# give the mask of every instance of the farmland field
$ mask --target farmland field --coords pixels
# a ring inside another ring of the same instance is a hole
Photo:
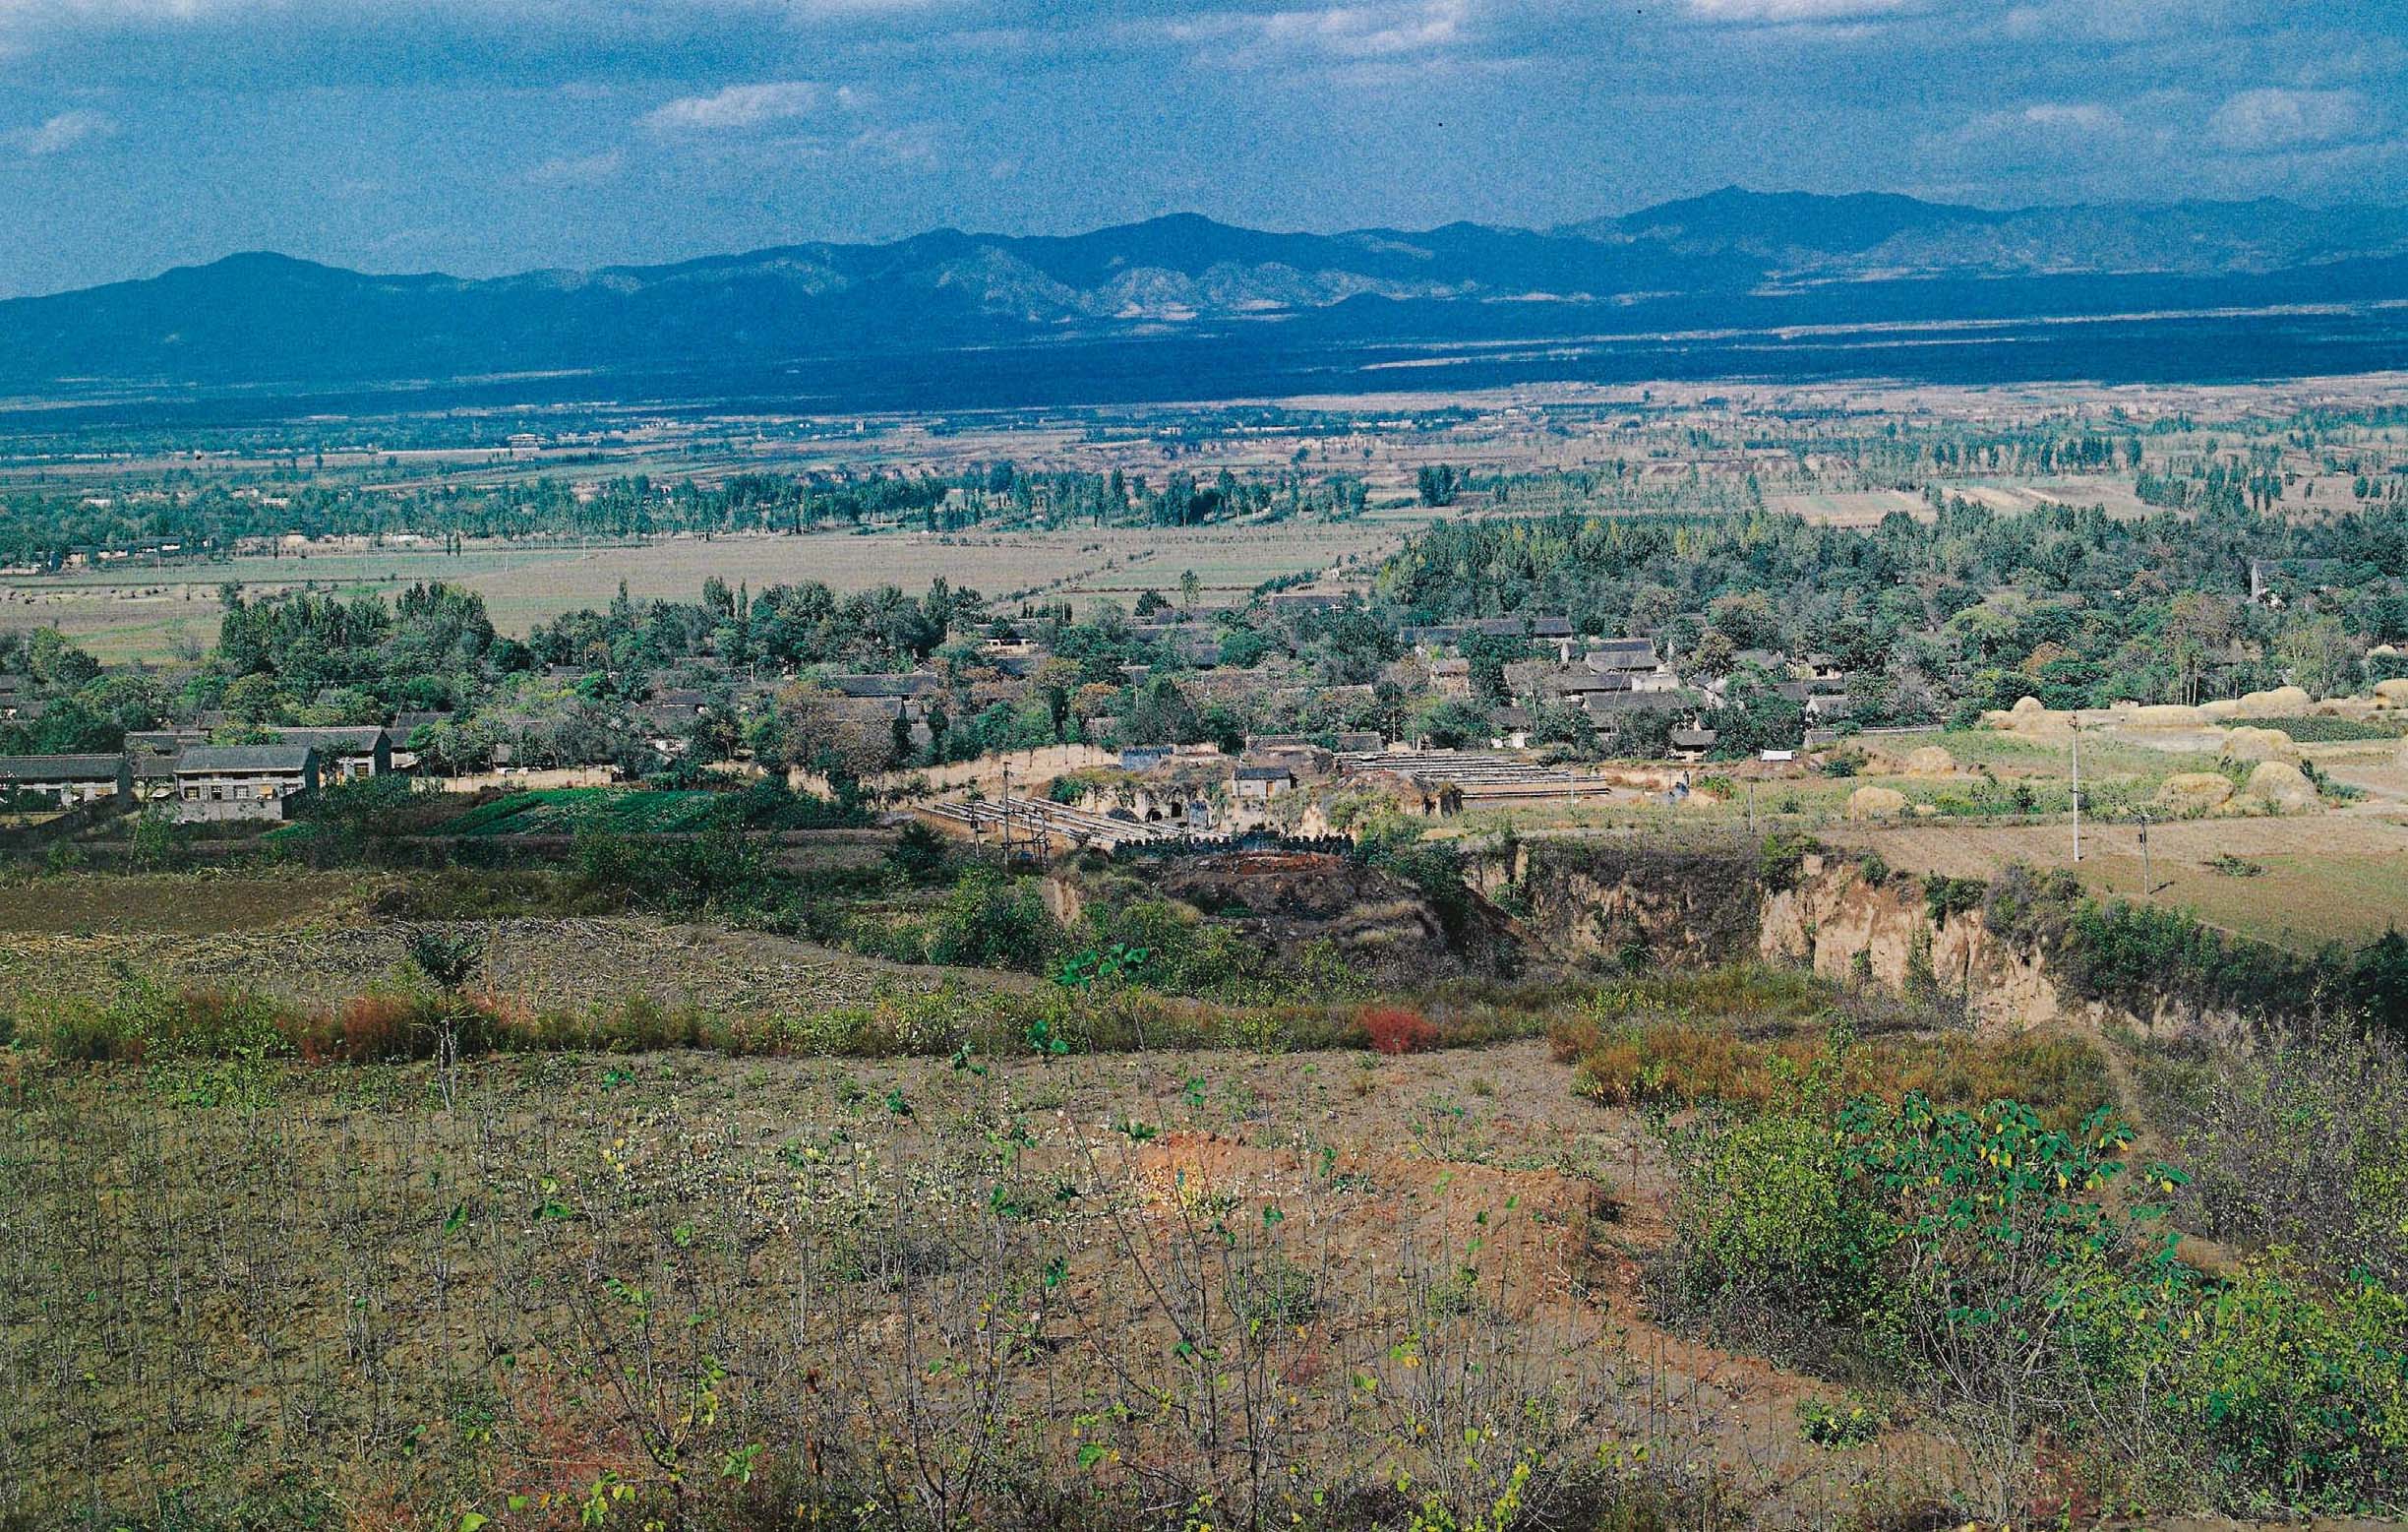
[[[1363,574],[1428,512],[1379,512],[1350,522],[1307,521],[1186,528],[1082,528],[1042,532],[950,534],[817,532],[795,536],[675,537],[634,545],[537,542],[474,545],[458,556],[421,548],[322,552],[303,557],[248,556],[207,565],[98,571],[0,580],[0,627],[56,626],[104,662],[162,661],[206,645],[216,637],[219,585],[237,582],[254,593],[310,585],[343,592],[391,594],[413,582],[441,580],[480,592],[498,629],[514,636],[568,609],[606,604],[624,583],[632,597],[692,599],[707,577],[762,587],[816,580],[842,593],[892,583],[916,592],[937,576],[1001,601],[1038,593],[1083,606],[1106,596],[1129,606],[1144,588],[1175,593],[1182,571],[1194,570],[1208,601],[1235,600],[1269,578],[1349,567]]]
[[[2394,928],[2408,929],[2408,826],[2372,815],[2331,813],[2318,816],[2182,821],[2151,826],[2148,864],[2158,904],[2186,908],[2210,925],[2302,950],[2331,941],[2359,943]],[[1830,842],[1875,849],[1891,867],[1906,872],[1988,878],[2013,862],[2037,867],[2075,867],[2089,889],[2137,900],[2145,892],[2138,826],[2127,823],[2085,824],[2083,862],[2073,864],[2070,824],[2051,825],[1840,826],[1820,832]]]
[[[0,1338],[28,1364],[0,1372],[0,1410],[16,1427],[0,1514],[39,1520],[68,1501],[118,1508],[173,1502],[189,1524],[216,1524],[233,1496],[320,1495],[381,1523],[477,1524],[571,1524],[590,1485],[625,1482],[665,1502],[677,1481],[651,1420],[707,1390],[674,1438],[710,1493],[744,1495],[722,1462],[740,1462],[781,1512],[876,1485],[879,1443],[949,1444],[948,1496],[994,1495],[993,1481],[950,1477],[994,1455],[1092,1497],[1142,1496],[1151,1465],[1183,1450],[1245,1525],[1244,1498],[1261,1498],[1259,1525],[1289,1525],[1319,1499],[1396,1484],[1483,1506],[1539,1441],[1667,1485],[1710,1471],[1799,1518],[1946,1472],[1946,1457],[1909,1427],[1850,1454],[1820,1451],[1799,1439],[1797,1405],[1838,1390],[1669,1333],[1642,1317],[1635,1253],[1664,1241],[1665,1159],[1638,1117],[1576,1098],[1569,1068],[1529,1042],[1419,1057],[1179,1052],[976,1064],[662,1055],[488,1059],[446,1080],[425,1066],[283,1067],[246,1077],[249,1107],[206,1106],[166,1072],[44,1072],[0,1173]]]
[[[1019,984],[1017,976],[895,965],[770,935],[673,924],[638,916],[567,918],[509,917],[466,923],[459,928],[486,944],[475,985],[497,1002],[532,1013],[586,1016],[635,1001],[664,1008],[692,1008],[718,1015],[813,1016],[834,1007],[949,1004],[942,997]],[[386,981],[409,982],[408,926],[376,917],[374,896],[396,881],[361,879],[350,897],[328,893],[272,926],[261,918],[260,902],[294,891],[284,878],[255,882],[246,875],[207,888],[195,915],[175,925],[146,919],[114,924],[96,918],[66,929],[5,905],[10,935],[0,946],[0,987],[29,1030],[48,1004],[114,995],[135,971],[172,986],[219,986],[263,993],[298,1005],[331,1006]],[[98,890],[66,887],[68,900]]]
[[[356,899],[369,881],[354,873],[284,870],[271,873],[18,876],[0,882],[0,932],[29,934],[228,933],[325,919]]]
[[[557,788],[512,793],[481,805],[446,823],[444,833],[474,837],[520,834],[562,835],[589,827],[625,833],[676,833],[699,829],[706,824],[713,805],[726,801],[723,795],[710,792],[599,788]]]
[[[2145,516],[2153,509],[2137,498],[2128,476],[2084,475],[2079,477],[1952,481],[1942,486],[1946,491],[2011,516],[2048,504],[2080,506],[2101,505],[2118,518]],[[1766,495],[1768,509],[1798,516],[1810,521],[1849,527],[1871,527],[1889,515],[1901,513],[1927,521],[1932,509],[1922,495],[1904,489],[1783,492]]]

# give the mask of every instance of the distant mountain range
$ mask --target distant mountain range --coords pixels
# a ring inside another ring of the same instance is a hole
[[[1715,323],[1837,324],[2107,312],[2134,304],[2374,302],[2408,295],[2408,209],[2311,209],[2276,201],[1979,210],[1890,195],[1759,194],[1735,189],[1539,232],[1460,222],[1421,232],[1372,228],[1329,235],[1252,231],[1187,214],[1067,237],[1002,237],[944,229],[886,244],[807,243],[659,266],[537,272],[487,279],[363,274],[271,254],[247,254],[140,280],[0,303],[0,388],[24,395],[156,389],[295,392],[568,373],[591,378],[678,373],[813,376],[824,359],[933,355],[1000,346],[1107,345],[1152,337],[1210,337],[1234,354],[1257,338],[1276,346],[1565,335]]]

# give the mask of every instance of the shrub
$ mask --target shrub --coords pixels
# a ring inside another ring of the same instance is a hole
[[[1427,899],[1445,934],[1450,948],[1460,949],[1471,932],[1476,899],[1464,881],[1462,856],[1455,847],[1423,841],[1418,822],[1392,816],[1362,830],[1354,855],[1365,864],[1413,886]]]
[[[1358,1023],[1369,1047],[1376,1053],[1392,1056],[1427,1051],[1440,1045],[1440,1030],[1418,1011],[1401,1007],[1367,1007],[1358,1015]]]
[[[1764,889],[1775,893],[1796,888],[1805,856],[1821,850],[1820,843],[1811,836],[1799,833],[1774,832],[1763,841],[1759,855],[1759,876]],[[1792,800],[1783,804],[1780,811],[1786,813],[1797,812]]]
[[[1801,1399],[1796,1407],[1801,1439],[1812,1444],[1842,1451],[1877,1440],[1883,1425],[1881,1414],[1863,1402],[1852,1398],[1841,1406],[1820,1398]]]
[[[1910,1091],[1896,1101],[1859,1095],[1838,1109],[1820,1069],[1756,1118],[1710,1122],[1680,1136],[1674,1236],[1651,1274],[1665,1314],[1680,1322],[1857,1370],[1921,1397],[1933,1425],[1951,1434],[1979,1474],[1978,1504],[2003,1518],[2024,1507],[2044,1439],[2074,1475],[2135,1503],[2206,1504],[2252,1515],[2388,1510],[2401,1504],[2408,1465],[2408,1298],[2361,1274],[2324,1289],[2279,1256],[2212,1280],[2176,1261],[2152,1196],[2181,1193],[2183,1173],[2151,1163],[2132,1196],[2108,1198],[2133,1136],[2102,1108],[2069,1132],[2015,1100],[1952,1111]],[[1844,1435],[1836,1414],[1801,1419],[1810,1440]]]
[[[140,1060],[141,1043],[116,1031],[102,1012],[74,1007],[53,1017],[45,1041],[48,1051],[58,1060],[83,1063]]]
[[[409,961],[431,981],[446,991],[454,991],[463,987],[481,964],[484,957],[484,939],[472,933],[445,931],[433,928],[419,928],[409,933],[405,946]]]
[[[2408,1291],[2408,1055],[2382,1035],[2329,1020],[2264,1037],[2250,1047],[2184,1059],[2150,1059],[2141,1075],[2151,1115],[2194,1172],[2177,1204],[2186,1227],[2249,1250],[2286,1249],[2322,1280],[2342,1283],[2364,1274]]]
[[[2242,1504],[2269,1498],[2287,1507],[2346,1512],[2399,1501],[2399,1474],[2408,1467],[2408,1299],[2376,1285],[2351,1283],[2325,1298],[2280,1261],[2254,1265],[2210,1294],[2195,1311],[2196,1342],[2175,1361],[2167,1405],[2179,1431],[2206,1458],[2206,1466]]]
[[[1926,876],[1923,884],[1927,915],[1935,924],[1982,908],[1989,893],[1989,885],[1980,879],[1953,878],[1938,874]]]
[[[1229,1300],[1234,1310],[1251,1323],[1289,1329],[1310,1321],[1320,1311],[1313,1273],[1276,1249],[1263,1249],[1234,1262],[1229,1275]]]
[[[1044,972],[1063,945],[1063,934],[1031,880],[1015,879],[993,867],[979,866],[968,870],[930,919],[925,936],[925,961],[949,965],[997,967],[1034,972]]]
[[[1650,1276],[1662,1313],[1716,1335],[1828,1368],[1841,1363],[1847,1344],[1859,1340],[1891,1294],[1886,1262],[1897,1231],[1847,1163],[1842,1143],[1818,1112],[1803,1109],[1772,1112],[1707,1129],[1675,1140],[1684,1169],[1674,1210],[1674,1236]]]
[[[902,827],[894,846],[888,850],[886,861],[901,875],[913,883],[925,884],[936,882],[943,874],[948,856],[949,846],[944,836],[927,825],[914,822]]]

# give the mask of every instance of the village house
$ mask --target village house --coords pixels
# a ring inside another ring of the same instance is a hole
[[[1432,662],[1430,668],[1431,684],[1439,696],[1453,700],[1467,700],[1472,696],[1471,662],[1461,658],[1445,658]]]
[[[1569,662],[1579,646],[1579,639],[1569,619],[1559,615],[1528,615],[1477,620],[1467,627],[1466,633],[1494,639],[1523,640],[1538,646],[1552,647],[1559,662]]]
[[[1275,614],[1286,616],[1336,610],[1354,597],[1350,595],[1315,593],[1277,593],[1268,597],[1265,604]]]
[[[1368,731],[1342,731],[1329,733],[1283,733],[1249,734],[1244,741],[1244,752],[1250,756],[1260,753],[1317,749],[1340,754],[1375,752],[1384,748],[1386,741],[1382,735]]]
[[[855,702],[873,705],[888,717],[922,718],[930,702],[942,700],[943,680],[933,672],[912,672],[900,674],[861,674],[828,676],[823,684],[828,690]]]
[[[1266,765],[1262,766],[1239,766],[1234,770],[1232,794],[1241,803],[1264,803],[1284,796],[1295,790],[1296,778],[1293,769],[1286,766]]]
[[[1645,693],[1669,692],[1678,689],[1679,681],[1671,666],[1657,653],[1652,640],[1641,638],[1605,640],[1583,655],[1583,663],[1595,675],[1619,678],[1627,682],[1629,690]]]
[[[185,748],[207,742],[207,734],[196,728],[172,728],[159,730],[130,731],[124,736],[135,797],[146,802],[171,799],[174,795],[173,767]]]
[[[278,744],[307,746],[317,753],[322,772],[334,780],[346,782],[389,772],[393,768],[390,735],[381,725],[321,727],[288,726],[269,730]]]
[[[1673,759],[1691,762],[1701,761],[1715,747],[1719,733],[1714,729],[1694,726],[1671,730],[1667,741]]]
[[[291,806],[313,794],[321,784],[318,755],[308,743],[279,743],[264,745],[188,747],[180,756],[174,769],[176,818],[185,822],[287,819]]]
[[[391,767],[397,770],[412,770],[418,766],[420,753],[414,744],[421,729],[430,730],[452,721],[453,715],[448,712],[419,710],[397,712],[387,727]]]
[[[691,732],[698,714],[680,705],[655,703],[636,705],[632,711],[648,745],[663,755],[675,757],[685,754],[691,743]]]
[[[130,764],[124,755],[0,756],[0,797],[19,805],[37,800],[64,808],[100,801],[127,802],[133,793]]]

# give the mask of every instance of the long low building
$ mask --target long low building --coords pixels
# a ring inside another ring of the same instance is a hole
[[[183,821],[285,820],[292,805],[315,793],[320,786],[319,758],[313,746],[281,743],[269,745],[187,747],[177,760],[174,770],[176,817]]]
[[[65,808],[95,801],[128,801],[132,793],[131,766],[125,755],[73,755],[0,757],[0,798],[18,801],[40,800]]]

